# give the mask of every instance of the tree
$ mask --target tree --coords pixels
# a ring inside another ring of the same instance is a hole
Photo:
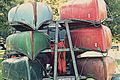
[[[43,2],[48,4],[52,9],[53,13],[54,17],[53,15],[54,20],[59,20],[60,18],[59,14],[60,12],[60,7],[66,2],[68,1],[66,0],[43,0]]]
[[[109,28],[110,26],[110,28],[112,32],[113,38],[114,38],[120,41],[120,0],[106,0],[107,2],[108,13],[108,17],[112,17],[113,19],[113,21],[111,22],[107,22],[106,24]]]
[[[7,15],[8,15],[8,11],[13,7],[17,5],[19,3],[23,3],[23,0],[1,0],[0,3],[0,30],[1,34],[4,33],[6,33],[6,36],[9,32],[10,27],[11,28],[9,25]]]

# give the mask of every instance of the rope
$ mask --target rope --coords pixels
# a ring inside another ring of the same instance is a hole
[[[58,52],[58,63],[57,61],[58,65],[58,69],[60,75],[61,74],[62,75],[66,73],[66,52],[65,51],[63,52]],[[61,49],[65,49],[66,48],[64,42],[62,41],[61,40],[58,44],[58,48]],[[51,49],[54,50],[54,44],[51,44]],[[51,52],[51,55],[54,55],[54,52]],[[53,66],[53,63],[50,64]]]
[[[60,74],[65,74],[66,70],[66,52],[65,51],[63,52],[59,52],[58,55],[58,69]],[[58,43],[58,47],[64,49],[65,47],[64,42],[62,41]]]

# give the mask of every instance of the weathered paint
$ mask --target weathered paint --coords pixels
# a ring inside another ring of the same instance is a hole
[[[16,23],[20,23],[28,25],[25,27],[30,27],[34,30],[38,29],[40,26],[41,28],[41,26],[44,22],[49,21],[53,19],[53,15],[51,9],[45,4],[38,2],[36,2],[36,6],[33,5],[33,3],[25,3],[17,6],[11,9],[8,14],[8,21],[14,25]]]
[[[98,21],[102,21],[106,19],[107,15],[106,6],[106,2],[105,4],[104,0],[71,0],[69,1],[64,5],[61,7],[60,12],[60,17],[62,20],[67,19],[76,19],[87,20]]]
[[[43,76],[43,69],[41,65],[38,61],[32,61],[28,59],[30,58],[26,57],[22,57],[18,58],[13,58],[7,59],[2,62],[2,71],[3,79],[8,80],[42,80]]]
[[[10,35],[6,40],[6,46],[7,50],[14,50],[22,53],[26,55],[30,58],[32,59],[36,57],[41,50],[48,48],[50,48],[50,41],[49,36],[42,32],[34,31],[28,31],[26,32],[22,32]]]
[[[111,48],[112,38],[111,32],[109,28],[106,26],[102,25],[99,27],[93,27],[95,26],[91,27],[81,28],[76,30],[72,30],[70,31],[73,44],[73,46],[77,47],[78,48],[85,48],[89,50],[93,50],[102,52],[106,52],[109,51],[107,50]]]
[[[94,78],[96,80],[111,80],[112,75],[115,71],[116,66],[115,65],[115,61],[110,57],[95,57],[89,58],[91,57],[85,57],[87,58],[83,58],[77,59],[77,63],[79,72],[80,75],[84,75],[85,76]]]

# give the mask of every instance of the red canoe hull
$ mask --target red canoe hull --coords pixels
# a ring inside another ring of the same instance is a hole
[[[116,66],[115,65],[115,61],[110,57],[100,57],[96,58],[98,57],[94,58],[92,58],[88,57],[90,58],[85,58],[77,59],[78,70],[80,75],[84,75],[85,76],[94,78],[96,80],[111,80],[112,75],[115,71]]]
[[[112,37],[111,32],[109,28],[103,25],[100,26],[102,27],[92,27],[82,28],[75,30],[70,31],[72,40],[73,46],[79,48],[87,48],[85,49],[91,50],[103,52],[107,52],[110,47],[111,49]]]
[[[107,15],[106,6],[106,2],[105,4],[104,0],[72,0],[70,1],[61,7],[60,12],[60,17],[62,20],[67,19],[80,19],[85,20],[100,21],[104,21],[102,20],[106,19]]]

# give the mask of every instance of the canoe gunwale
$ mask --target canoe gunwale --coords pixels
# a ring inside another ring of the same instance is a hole
[[[32,31],[37,30],[31,26],[31,25],[17,21],[12,22],[14,21],[10,22],[9,22],[11,26],[15,28],[16,30],[21,31]],[[43,25],[48,25],[52,22],[54,21],[50,19],[51,20],[47,20],[43,21],[40,25],[39,23],[39,27],[36,29],[39,30],[43,27],[45,26]],[[26,30],[23,30],[24,28]],[[23,29],[21,29],[22,27]]]

